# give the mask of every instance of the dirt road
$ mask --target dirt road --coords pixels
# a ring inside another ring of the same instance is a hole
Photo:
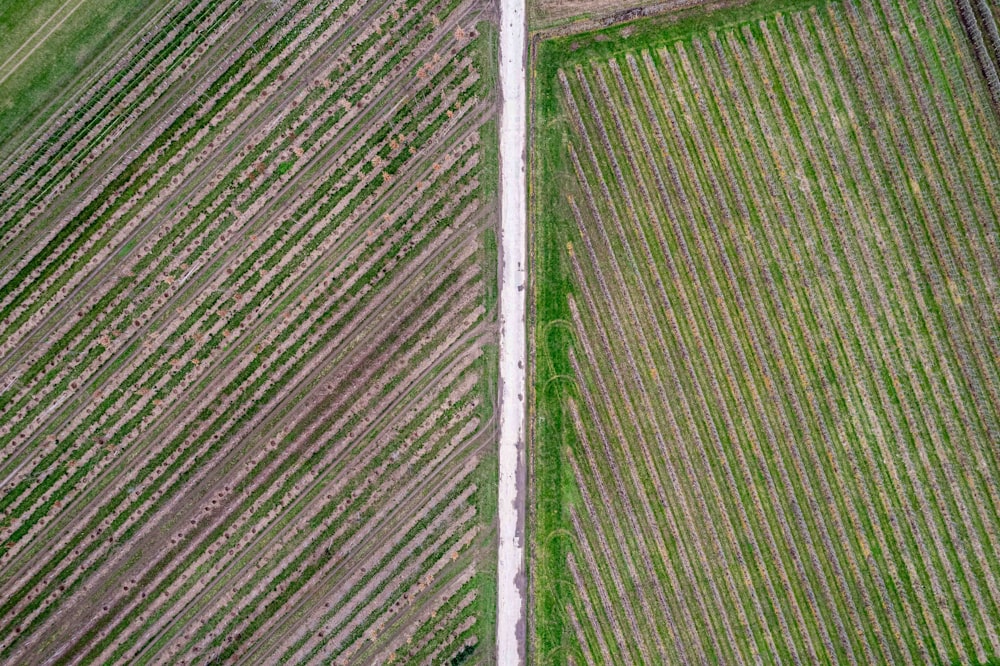
[[[501,391],[499,447],[499,498],[497,661],[500,666],[523,664],[525,660],[526,640],[524,559],[525,487],[525,384],[526,350],[525,342],[526,218],[525,150],[526,138],[525,0],[501,0],[500,44],[502,103],[500,131],[501,213],[500,374]]]

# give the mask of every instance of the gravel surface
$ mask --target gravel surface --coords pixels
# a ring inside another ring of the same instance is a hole
[[[501,386],[499,464],[499,498],[497,661],[500,666],[523,664],[525,660],[524,518],[525,512],[525,383],[526,349],[525,341],[526,219],[525,147],[526,137],[525,0],[502,0],[500,28],[500,76],[503,100],[500,125],[501,229],[502,264],[500,294],[500,380]]]

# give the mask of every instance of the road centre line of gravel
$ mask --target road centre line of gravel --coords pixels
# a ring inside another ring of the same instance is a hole
[[[500,257],[499,368],[500,396],[499,411],[498,570],[497,663],[501,666],[513,666],[526,663],[526,633],[524,557],[525,487],[525,406],[526,330],[525,309],[526,247],[526,188],[525,165],[526,133],[525,0],[500,0],[500,78],[502,94],[499,145],[501,185]]]

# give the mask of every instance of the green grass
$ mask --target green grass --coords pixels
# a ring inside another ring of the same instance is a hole
[[[485,291],[484,298],[484,306],[487,312],[495,314],[497,305],[499,284],[498,283],[498,271],[499,253],[496,234],[494,228],[487,228],[482,235],[483,250],[484,280]]]
[[[38,45],[35,51],[14,70],[12,66],[28,52],[14,53],[54,14],[65,4],[63,0],[46,0],[42,2],[14,0],[0,5],[0,63],[11,63],[0,68],[0,121],[0,144],[27,125],[37,122],[39,113],[49,105],[63,96],[66,88],[76,77],[101,61],[101,57],[114,52],[114,47],[121,42],[121,34],[128,34],[148,16],[163,5],[134,0],[82,0],[82,4],[46,38],[41,40],[57,23],[58,19],[47,25],[30,43]],[[68,4],[73,7],[77,0],[71,0]]]
[[[546,39],[539,42],[534,53],[537,77],[543,80],[549,79],[558,69],[622,53],[657,47],[710,30],[719,30],[741,24],[782,11],[798,10],[822,4],[825,0],[754,0],[732,7],[712,11],[699,6],[684,10],[646,18],[589,32]]]
[[[476,38],[478,56],[476,61],[477,69],[483,78],[483,87],[499,100],[497,92],[499,85],[499,64],[497,55],[499,51],[499,31],[493,23],[488,21],[481,21],[476,24],[476,30],[478,34]]]

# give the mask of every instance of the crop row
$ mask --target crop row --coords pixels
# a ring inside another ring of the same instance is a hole
[[[165,283],[174,282],[169,278],[161,282],[164,272],[169,271],[169,266],[157,265],[153,260],[168,255],[175,265],[180,265],[185,272],[190,271],[191,267],[183,264],[193,264],[197,256],[182,254],[178,257],[168,251],[184,239],[175,239],[170,235],[161,236],[153,251],[130,269],[134,277],[142,277],[141,281],[130,280],[128,284],[116,284],[112,290],[106,293],[94,304],[100,312],[114,314],[114,319],[107,323],[107,329],[127,330],[128,322],[134,317],[133,310],[121,310],[126,303],[140,307],[147,305],[157,305],[170,294]],[[93,330],[86,328],[93,323],[86,321],[79,321],[60,339],[59,343],[66,350],[61,358],[58,354],[60,346],[55,346],[44,356],[35,362],[35,366],[26,373],[29,377],[49,366],[55,368],[61,359],[71,358],[74,352],[78,354],[84,350],[80,347],[66,347],[71,340],[78,339],[83,340],[85,344],[95,337]],[[228,285],[221,285],[219,289],[231,289],[235,292],[239,293],[239,283],[235,280],[246,280],[246,273],[240,271]],[[159,284],[149,296],[141,297],[136,304],[136,288],[143,288],[147,285]],[[260,251],[255,253],[248,261],[244,256],[243,264],[246,269],[258,269]],[[202,226],[207,224],[207,218],[195,209],[190,214],[191,221],[200,221]],[[354,148],[354,164],[359,164],[358,160],[365,159],[364,146]],[[194,248],[207,246],[213,248],[204,237]],[[337,194],[339,199],[350,194],[350,188]],[[351,166],[350,161],[341,167],[341,174]],[[257,270],[251,270],[250,275],[259,276]],[[263,266],[264,271],[271,270],[274,266]],[[123,299],[126,295],[131,297],[130,302]],[[377,141],[379,137],[375,135],[371,140]],[[50,382],[53,377],[47,377],[45,381]],[[199,234],[195,233],[193,238],[199,238]],[[337,203],[336,198],[329,205]],[[29,381],[25,388],[31,388]],[[184,243],[190,248],[191,243]],[[314,237],[319,234],[314,231]],[[420,94],[426,95],[429,91]]]
[[[200,57],[200,53],[214,46],[215,41],[233,30],[242,13],[234,3],[212,2],[199,6],[189,5],[166,25],[128,61],[119,63],[104,78],[103,84],[92,87],[89,99],[79,104],[72,113],[57,115],[58,123],[51,123],[55,131],[43,141],[46,150],[36,152],[33,165],[19,165],[16,179],[11,182],[0,215],[3,239],[13,238],[31,217],[25,214],[26,208],[45,204],[64,189],[122,136],[129,126],[168,93],[178,88],[178,80],[193,73],[191,67]]]
[[[268,374],[262,371],[267,367],[281,367],[273,363],[263,366],[259,369],[252,366],[247,366],[230,381],[231,388],[224,392],[228,393],[238,388],[249,397],[253,396],[253,390],[255,385],[266,381]],[[341,317],[349,317],[345,319],[340,319],[342,323],[332,328],[322,329],[318,330],[324,330],[328,337],[338,332],[344,324],[350,321],[350,313],[358,307],[356,305],[352,308],[348,308]],[[266,345],[270,349],[275,349],[272,353],[279,357],[277,362],[281,364],[281,358],[288,358],[288,351],[294,351],[294,349],[284,350],[271,345]],[[237,407],[241,407],[236,414],[245,414],[247,405],[242,405],[237,403],[230,406],[226,412],[233,412]],[[195,421],[190,425],[197,426],[199,432],[207,433],[211,431],[205,426],[210,426],[212,422],[202,424]],[[322,318],[317,319],[313,316],[305,318],[307,324],[311,318],[311,327],[315,330],[317,330],[317,325],[322,322]],[[329,298],[328,304],[339,304],[345,308],[348,304],[339,302],[336,298]],[[156,458],[149,464],[148,469],[151,471],[157,468]],[[148,473],[144,474],[138,469],[139,473],[135,474],[136,479],[142,479],[148,476]],[[309,340],[312,336],[299,333],[300,339],[304,342]],[[290,330],[286,331],[285,336],[290,334],[297,328],[293,326]],[[324,293],[328,293],[326,289],[322,289],[315,295],[318,296]],[[254,384],[247,384],[247,380],[254,377]],[[123,510],[120,515],[125,516],[129,514]],[[141,493],[138,499],[141,499],[145,493]],[[251,375],[248,371],[258,371]],[[319,314],[315,312],[309,312],[312,315]],[[226,416],[225,412],[218,417]],[[285,352],[279,355],[276,353],[283,351]],[[141,489],[141,483],[136,489]],[[164,454],[161,453],[160,458],[162,459]],[[375,292],[369,292],[369,299],[370,295]],[[164,453],[170,450],[166,449]],[[299,318],[303,318],[301,314]],[[127,505],[122,508],[127,508]],[[375,285],[369,285],[370,287]]]
[[[115,407],[115,402],[120,400],[119,396],[113,394],[104,399],[106,404],[108,409]],[[113,442],[116,446],[118,442],[113,430],[105,430],[105,438],[106,442]],[[252,308],[254,304],[254,299],[248,299],[246,306],[248,310]],[[124,432],[128,432],[131,428],[126,427]],[[285,350],[285,356],[287,356],[290,350]],[[139,397],[134,395],[133,394],[132,399],[136,399]],[[229,323],[233,323],[231,319]]]
[[[124,173],[107,186],[104,197],[78,212],[70,223],[62,228],[43,253],[35,255],[18,273],[30,283],[16,280],[0,288],[0,293],[9,294],[5,314],[17,313],[20,317],[7,323],[16,331],[38,307],[51,308],[69,294],[70,280],[80,280],[88,273],[80,271],[101,258],[106,265],[116,238],[119,245],[125,242],[141,222],[150,223],[150,212],[163,216],[163,201],[183,184],[188,184],[191,174],[213,155],[214,141],[225,141],[229,132],[235,132],[248,118],[260,115],[279,75],[287,77],[302,66],[297,53],[308,43],[302,40],[318,31],[304,29],[302,24],[291,24],[267,57],[260,56],[246,65],[241,76],[230,76],[224,88],[210,98],[214,101],[191,108],[173,124],[176,129],[165,132],[147,150],[155,160],[134,173]],[[239,181],[265,147],[258,145],[254,150],[244,149],[226,166],[215,164],[218,180],[211,183],[213,192],[226,194],[229,203],[236,198]],[[325,17],[321,27],[329,31],[326,37],[331,38],[343,27],[340,13],[334,12]],[[179,221],[176,215],[171,215],[158,226],[162,230]],[[252,88],[262,94],[251,101],[248,97]],[[25,289],[28,283],[34,287],[28,301]],[[136,210],[143,211],[141,215],[127,215]],[[241,160],[243,164],[235,171],[235,164]]]
[[[250,261],[248,262],[247,263],[247,268],[253,266],[258,262]],[[237,291],[239,290],[239,286],[238,284],[234,286],[236,287],[229,287],[232,288]],[[257,275],[257,271],[251,271],[252,276],[253,275]],[[265,267],[264,270],[267,271],[271,268],[269,267]],[[251,257],[251,259],[252,259],[256,257]],[[133,381],[135,381],[135,378],[133,378]],[[239,274],[237,275],[241,275],[243,274]]]

